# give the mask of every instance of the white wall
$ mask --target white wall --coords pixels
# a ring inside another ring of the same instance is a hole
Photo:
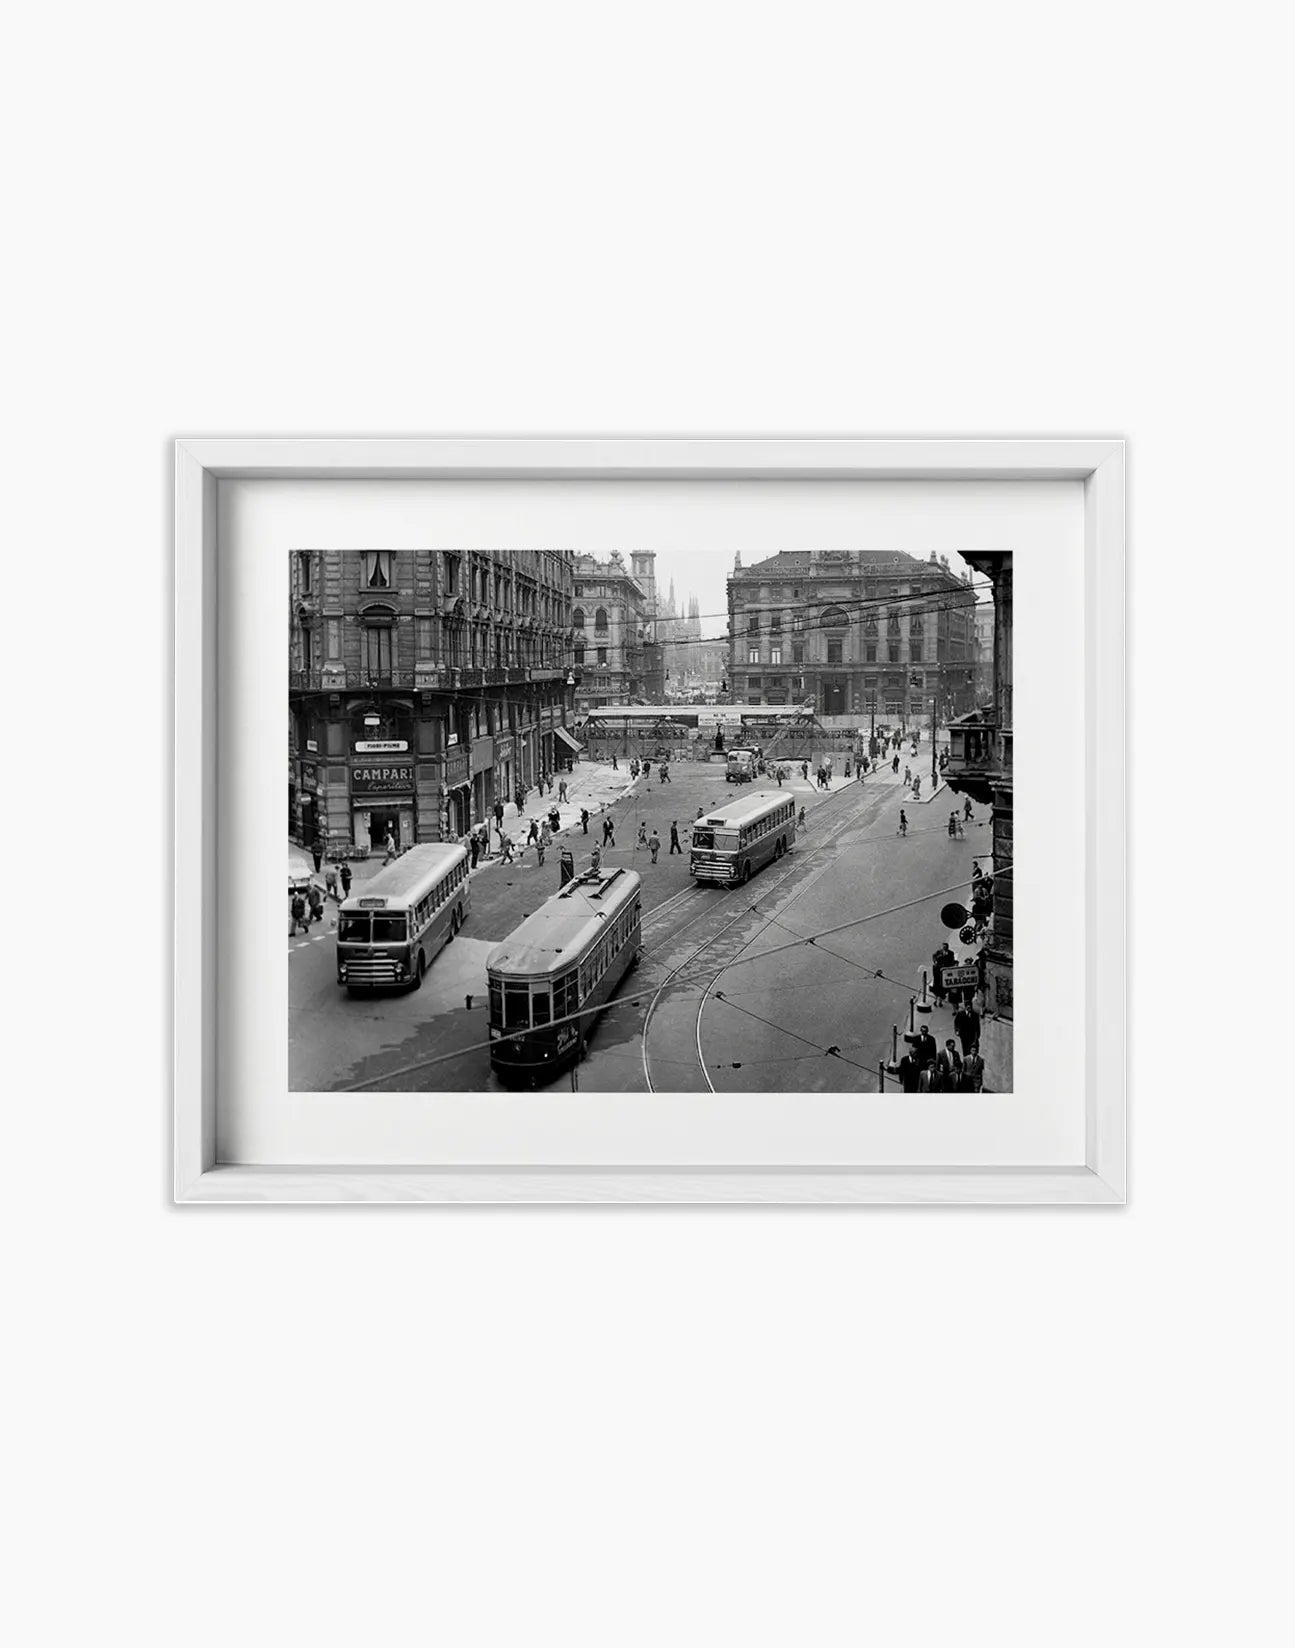
[[[1290,543],[1288,181],[1289,97],[1266,6],[1173,15],[1156,5],[855,7],[315,6],[235,3],[213,11],[158,6],[30,8],[9,25],[6,402],[6,825],[7,1037],[5,1217],[10,1608],[22,1643],[535,1645],[1273,1643],[1290,1632],[1289,1088],[1277,938],[1288,924],[1280,810],[1291,693],[1252,608],[1290,597],[1275,554]],[[201,1212],[170,1209],[167,1158],[169,440],[178,433],[496,432],[1123,433],[1132,440],[1132,1201],[1124,1212],[670,1213]],[[1186,667],[1196,626],[1222,607],[1257,634],[1222,717]]]

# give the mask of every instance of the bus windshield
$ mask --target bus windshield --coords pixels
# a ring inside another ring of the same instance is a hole
[[[372,915],[366,912],[342,914],[338,931],[338,941],[345,943],[401,943],[406,940],[407,932],[406,917],[404,913]]]

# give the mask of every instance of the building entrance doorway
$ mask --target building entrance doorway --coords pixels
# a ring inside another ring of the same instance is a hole
[[[845,685],[840,682],[825,682],[824,687],[824,713],[831,715],[838,715],[846,713],[846,704]]]

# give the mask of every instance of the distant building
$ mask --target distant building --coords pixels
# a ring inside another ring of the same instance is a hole
[[[744,569],[739,554],[728,582],[730,697],[734,703],[781,705],[811,700],[817,714],[875,719],[890,726],[928,721],[934,712],[941,724],[975,705],[975,595],[966,582],[933,554],[928,562],[902,553],[862,551],[784,551]]]
[[[981,1050],[986,1062],[986,1086],[995,1092],[1013,1090],[1013,1030],[1014,1008],[1013,955],[1014,925],[1013,691],[1012,646],[1013,562],[1012,552],[964,553],[974,569],[991,579],[993,587],[992,689],[987,703],[949,726],[950,759],[944,775],[949,787],[992,809],[992,865],[994,877],[992,935],[985,947],[986,1009],[982,1025]]]
[[[460,837],[521,783],[530,787],[567,752],[573,556],[570,551],[305,551],[291,553],[289,569],[289,690],[288,833],[301,845],[322,841],[329,852],[379,851],[389,830],[398,846]]]
[[[573,667],[581,682],[576,690],[576,708],[580,713],[596,707],[639,700],[651,702],[648,686],[660,688],[660,655],[651,632],[652,611],[648,591],[655,591],[654,556],[650,551],[633,554],[635,573],[627,569],[620,553],[615,550],[606,562],[586,553],[574,556],[572,601]]]

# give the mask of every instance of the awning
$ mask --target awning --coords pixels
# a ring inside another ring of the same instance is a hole
[[[584,747],[562,727],[554,727],[554,734],[572,753],[579,753]]]

